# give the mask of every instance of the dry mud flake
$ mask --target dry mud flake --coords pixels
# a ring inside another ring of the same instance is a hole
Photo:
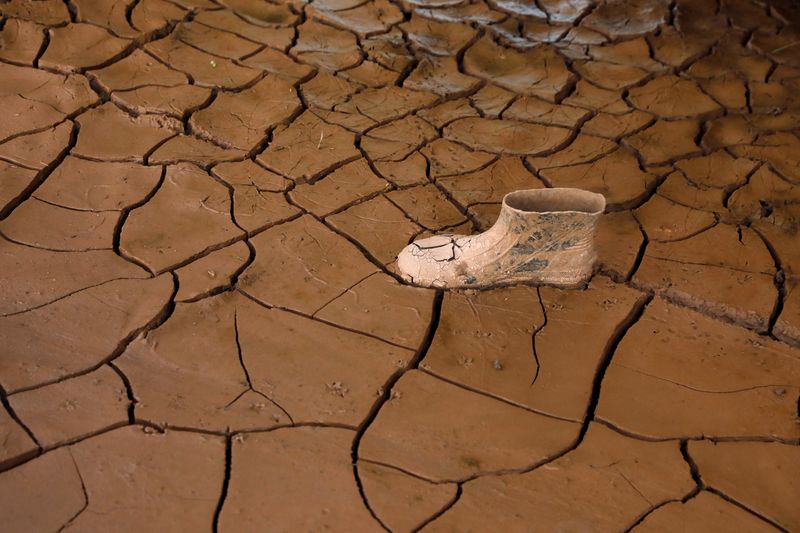
[[[262,47],[257,43],[240,37],[231,33],[200,24],[187,23],[180,23],[175,30],[175,33],[182,42],[209,53],[215,55],[231,59],[237,59],[257,51]]]
[[[632,104],[638,109],[655,114],[661,118],[673,119],[693,116],[704,117],[721,111],[720,106],[700,90],[694,82],[671,75],[667,75],[654,79],[643,86],[630,89],[629,98]]]
[[[150,167],[132,163],[99,162],[68,156],[48,177],[46,181],[35,191],[35,198],[70,209],[90,211],[113,211],[123,209],[141,201],[152,191],[159,181],[162,170],[157,167]]]
[[[354,147],[355,136],[343,128],[323,122],[311,112],[306,111],[287,127],[277,129],[269,146],[257,159],[267,167],[293,180],[312,180],[328,171],[360,157],[361,153]]]
[[[754,173],[750,177],[746,184],[732,193],[728,200],[728,207],[735,218],[739,220],[759,218],[762,212],[767,212],[775,207],[787,204],[800,204],[800,188],[796,185],[785,180],[769,169],[768,165],[763,165]]]
[[[659,194],[655,194],[648,202],[634,211],[636,218],[640,223],[644,231],[652,241],[668,242],[684,239],[708,229],[716,224],[716,218],[713,213],[692,208],[675,202]]]
[[[234,12],[226,10],[209,10],[198,13],[192,22],[241,36],[249,40],[272,46],[283,51],[291,42],[294,32],[292,28],[286,27],[273,27],[249,23]],[[275,9],[275,15],[289,19],[294,17],[286,6],[281,6],[264,3],[250,3],[251,7],[267,6]],[[277,13],[278,9],[284,13]]]
[[[607,210],[617,210],[634,207],[645,198],[658,181],[658,176],[649,172],[642,171],[636,159],[630,152],[623,148],[619,149],[593,162],[541,170],[540,174],[555,187],[573,187],[580,188],[603,194],[607,202]]]
[[[598,255],[598,266],[600,270],[609,275],[616,281],[627,280],[632,273],[636,265],[639,252],[644,241],[644,235],[638,222],[630,211],[620,211],[622,212],[607,213],[602,216],[598,225],[595,237],[595,244]]]
[[[345,28],[362,36],[385,32],[392,26],[403,21],[403,13],[392,3],[387,0],[370,0],[370,1],[349,9],[336,10],[332,9],[325,9],[324,4],[317,8],[315,3],[308,11],[309,16],[323,20],[338,27]]]
[[[601,61],[574,61],[573,66],[583,80],[590,82],[604,89],[617,90],[623,90],[642,81],[649,74],[645,69],[630,65],[623,65]]]
[[[573,82],[573,76],[567,68],[562,58],[550,46],[542,44],[523,51],[501,47],[488,37],[485,37],[469,48],[464,58],[465,73],[489,80],[498,85],[520,94],[537,96],[553,102],[558,101]]]
[[[77,21],[92,23],[108,29],[115,35],[127,38],[134,38],[140,35],[140,32],[133,28],[128,22],[126,18],[126,5],[121,4],[112,0],[77,0],[72,4],[77,12]]]
[[[358,465],[358,473],[367,499],[371,508],[382,522],[393,531],[412,531],[448,505],[456,497],[456,484],[436,484],[414,477],[392,468],[362,461]]]
[[[17,19],[6,19],[3,27],[0,31],[0,58],[9,61],[28,65],[32,65],[40,50],[44,39],[43,28],[39,25],[33,22]]]
[[[382,531],[381,527],[372,517],[364,504],[353,476],[350,447],[354,435],[352,431],[335,428],[308,428],[281,429],[270,433],[250,434],[234,441],[230,483],[227,495],[220,517],[220,531],[302,530],[315,531],[340,528],[344,524],[360,531]],[[303,505],[297,505],[298,500],[304,501]],[[271,481],[265,485],[265,478]]]
[[[598,424],[591,424],[586,437],[577,449],[528,473],[486,477],[464,486],[463,494],[455,506],[427,527],[431,531],[468,531],[477,523],[492,523],[505,530],[521,530],[533,524],[536,530],[549,531],[565,528],[576,531],[593,530],[607,531],[624,530],[636,522],[638,518],[655,506],[681,498],[695,486],[687,464],[683,461],[677,442],[645,442],[624,437]]]
[[[434,231],[453,226],[463,222],[465,217],[444,195],[434,184],[428,184],[405,189],[393,191],[386,194],[387,198],[401,209],[410,218],[422,227]]]
[[[5,274],[0,279],[0,291],[5,297],[0,304],[0,316],[17,313],[39,307],[89,287],[99,285],[115,279],[128,278],[144,278],[148,276],[144,270],[122,259],[111,251],[55,252],[16,244],[0,238],[0,270]]]
[[[432,314],[434,295],[434,291],[401,284],[391,277],[381,273],[376,273],[362,281],[328,304],[315,314],[316,318],[357,331],[360,331],[413,350],[419,348],[428,330]]]
[[[170,87],[188,84],[188,79],[186,75],[168,67],[144,51],[137,49],[129,55],[101,69],[91,71],[90,75],[97,80],[108,91],[125,90],[148,86],[155,86]]]
[[[344,165],[322,179],[312,184],[301,184],[294,188],[289,194],[292,201],[308,211],[322,217],[326,216],[360,199],[368,197],[387,188],[390,184],[376,176],[364,159],[360,159]]]
[[[632,530],[637,533],[651,533],[668,531],[676,527],[680,527],[687,530],[724,532],[729,531],[737,531],[745,533],[765,533],[775,530],[772,526],[754,515],[743,509],[710,492],[703,491],[686,502],[671,502],[654,511]]]
[[[230,220],[230,200],[228,190],[204,172],[191,165],[183,164],[168,169],[163,183],[153,198],[143,206],[132,211],[122,230],[120,249],[141,261],[155,271],[164,271],[210,249],[240,237],[243,232]]]
[[[455,55],[475,36],[475,30],[468,25],[463,23],[441,22],[422,17],[418,14],[414,13],[409,21],[399,26],[407,34],[409,39],[417,46],[433,54],[446,56]]]
[[[239,287],[255,298],[268,304],[292,309],[305,313],[312,314],[351,287],[377,270],[353,245],[310,216],[303,217],[269,229],[250,239],[256,250],[256,258],[239,279]]]
[[[688,239],[670,243],[653,242],[648,245],[641,265],[634,278],[635,282],[657,290],[667,298],[717,316],[723,317],[750,328],[765,330],[777,296],[773,281],[774,263],[767,249],[757,235],[751,229],[724,225],[719,225]]]
[[[247,85],[261,75],[257,70],[240,66],[227,59],[212,55],[189,46],[176,40],[174,34],[166,38],[146,44],[145,49],[178,71],[185,72],[191,76],[196,84],[205,87],[218,87],[228,89],[235,89]]]
[[[464,118],[455,121],[446,126],[444,130],[445,138],[462,143],[475,150],[481,150],[493,153],[515,155],[541,155],[555,150],[567,142],[572,133],[569,129],[558,127],[547,126],[511,120],[498,120],[479,118]]]
[[[767,436],[791,439],[797,437],[796,417],[797,399],[800,392],[800,361],[796,350],[743,329],[704,316],[696,312],[667,303],[658,297],[647,309],[644,315],[625,335],[604,378],[597,416],[635,434],[656,438],[691,438],[705,436],[753,438]]]
[[[373,161],[399,161],[404,159],[424,143],[431,141],[437,137],[438,133],[427,121],[415,116],[409,116],[370,130],[361,140],[361,147]]]
[[[173,281],[166,275],[154,279],[113,281],[72,294],[43,307],[17,314],[0,318],[0,344],[7,355],[0,359],[0,372],[3,388],[9,392],[37,386],[91,369],[113,355],[127,339],[159,317],[173,292]],[[86,331],[102,331],[103,335],[87,335]]]
[[[79,75],[64,76],[34,69],[5,64],[0,64],[0,74],[4,79],[3,86],[0,90],[0,105],[9,112],[0,126],[0,140],[12,136],[43,129],[61,122],[65,117],[87,106],[97,100],[97,95],[93,93],[86,78]]]
[[[99,67],[111,61],[122,53],[132,45],[132,41],[115,37],[107,30],[91,24],[72,23],[65,26],[49,29],[50,42],[39,63],[42,67],[47,67],[64,72],[70,72]]]
[[[593,162],[614,151],[619,145],[605,138],[584,134],[578,134],[572,142],[566,147],[558,151],[551,155],[536,157],[528,157],[526,160],[532,167],[540,171],[547,169]]]
[[[201,106],[210,99],[211,89],[190,85],[171,87],[152,86],[142,87],[122,92],[116,92],[111,96],[112,101],[124,108],[140,114],[164,114],[179,119],[193,110]]]
[[[245,21],[254,25],[262,28],[290,26],[296,22],[297,17],[289,7],[289,5],[272,4],[264,3],[254,3],[249,0],[224,0],[222,3],[236,13],[241,21]]]
[[[12,0],[3,4],[3,14],[9,17],[13,17],[34,22],[45,25],[51,25],[66,24],[70,22],[70,15],[66,5],[62,2],[58,0],[46,0],[31,2],[28,0]]]
[[[435,180],[441,177],[467,173],[484,167],[496,159],[496,156],[485,152],[469,150],[463,146],[445,139],[437,139],[422,148],[419,152],[427,158],[430,164],[430,176]]]
[[[512,119],[527,122],[532,122],[550,126],[561,126],[569,128],[576,128],[579,124],[583,124],[592,113],[588,110],[568,105],[553,104],[537,98],[524,96],[516,99],[503,113],[503,119]]]
[[[603,137],[614,140],[618,140],[623,137],[627,136],[647,126],[654,118],[647,113],[637,110],[631,112],[619,115],[602,112],[598,113],[584,124],[581,130],[582,133]]]
[[[543,184],[528,171],[518,157],[502,157],[482,170],[438,179],[437,182],[461,205],[470,206],[477,203],[500,203],[505,195],[513,191],[542,188]]]
[[[227,149],[193,136],[180,134],[171,138],[158,147],[148,158],[148,164],[177,164],[183,162],[189,162],[201,167],[206,167],[219,162],[242,160],[247,154],[243,151],[235,148]]]
[[[12,518],[11,528],[17,523],[21,528],[80,530],[115,530],[122,524],[133,530],[152,527],[161,530],[202,529],[212,522],[224,476],[225,444],[222,437],[182,432],[158,433],[130,425],[45,454],[17,469],[0,475],[0,490],[4,515]],[[42,511],[40,495],[48,493],[48,509]]]
[[[37,445],[18,422],[12,418],[5,408],[0,409],[0,440],[3,442],[3,446],[0,450],[0,468],[4,469],[9,468],[37,454],[39,450]]]
[[[446,293],[441,316],[435,337],[424,362],[426,370],[460,384],[536,411],[563,418],[581,420],[588,406],[591,386],[606,351],[606,343],[630,316],[637,301],[638,293],[609,282],[596,281],[585,291],[573,291],[544,288],[537,291],[524,287],[479,292],[474,295]]]
[[[651,126],[625,139],[625,143],[639,153],[647,166],[665,165],[675,160],[689,157],[700,152],[700,148],[696,145],[695,140],[699,131],[699,123],[694,119],[672,121],[658,120]]]
[[[797,135],[787,132],[780,132],[760,136],[752,146],[738,146],[731,149],[738,157],[747,157],[764,161],[768,163],[780,174],[796,182],[800,180],[800,143],[800,139]]]
[[[392,86],[372,89],[367,89],[355,94],[345,103],[339,104],[335,107],[335,111],[358,113],[369,119],[374,123],[385,122],[401,117],[413,111],[428,106],[437,100],[434,94]]]
[[[72,150],[73,154],[97,160],[142,162],[143,158],[156,146],[176,133],[171,128],[180,125],[173,119],[168,119],[151,115],[145,115],[134,117],[122,111],[112,103],[108,102],[79,116],[76,120],[81,126],[76,147]]]
[[[108,366],[102,366],[93,372],[41,388],[16,394],[10,397],[9,401],[14,410],[36,437],[40,444],[46,448],[83,438],[106,428],[125,425],[128,421],[127,409],[129,402],[124,384],[117,373]]]
[[[580,429],[578,424],[533,413],[478,393],[471,392],[420,371],[411,371],[403,376],[393,388],[388,402],[383,406],[362,439],[359,455],[364,459],[392,465],[427,479],[452,481],[464,479],[483,472],[526,467],[569,447],[575,440]]]
[[[197,130],[226,145],[246,150],[251,149],[265,137],[268,129],[288,119],[302,108],[294,88],[291,83],[272,75],[269,75],[251,87],[239,93],[220,93],[211,105],[192,116],[190,123]]]
[[[596,31],[610,38],[620,38],[630,37],[651,32],[657,29],[662,23],[666,22],[668,15],[667,5],[659,0],[614,0],[602,4],[588,15],[582,22],[582,26]]]
[[[71,121],[65,121],[53,127],[40,132],[20,136],[0,144],[0,159],[18,166],[34,170],[40,170],[54,162],[65,154],[69,148],[71,136],[74,134],[75,126]]]
[[[308,20],[299,27],[299,38],[290,53],[300,61],[333,72],[354,66],[360,61],[361,55],[355,35],[347,31],[339,30],[312,20]]]
[[[307,78],[313,72],[313,68],[305,64],[299,63],[285,54],[270,48],[264,48],[262,51],[239,62],[248,66],[266,71],[270,73],[294,82],[298,80]]]
[[[214,293],[225,287],[229,287],[234,277],[243,270],[248,263],[251,253],[245,242],[239,241],[229,246],[213,252],[192,262],[176,271],[179,279],[179,289],[176,295],[176,301],[183,301],[190,300]]]
[[[414,352],[278,309],[267,309],[235,291],[196,302],[178,304],[175,313],[165,325],[133,343],[117,362],[129,378],[140,402],[136,408],[137,417],[161,425],[223,431],[227,429],[262,429],[293,422],[332,423],[358,425],[376,399],[376,391],[386,378],[411,359]],[[190,327],[198,332],[187,340],[183,332]],[[285,335],[275,335],[274,331],[284,331]]]
[[[398,187],[406,186],[419,185],[428,182],[426,171],[428,163],[425,157],[420,154],[419,151],[415,151],[402,161],[383,161],[375,163],[375,167],[383,177]]]
[[[453,98],[457,96],[467,94],[475,90],[481,81],[473,77],[462,74],[454,57],[438,57],[425,55],[403,83],[403,87],[416,90],[432,92],[443,97]]]
[[[383,264],[391,263],[402,249],[417,235],[421,232],[422,228],[407,217],[405,213],[383,196],[379,195],[373,199],[354,205],[346,210],[328,217],[327,221],[337,230],[345,234],[356,241],[374,257]]]
[[[43,249],[55,251],[74,251],[112,249],[114,233],[119,215],[115,212],[92,212],[67,209],[32,198],[16,208],[7,219],[0,222],[0,232],[9,239],[15,242]],[[49,221],[47,225],[41,224],[43,220]]]
[[[784,444],[760,442],[731,442],[713,443],[708,440],[689,443],[688,452],[697,464],[705,482],[741,504],[791,531],[800,527],[800,519],[796,511],[797,495],[800,491],[800,448]]]
[[[472,102],[486,117],[493,118],[498,118],[505,108],[516,98],[516,94],[500,87],[491,84],[487,84],[470,98]]]

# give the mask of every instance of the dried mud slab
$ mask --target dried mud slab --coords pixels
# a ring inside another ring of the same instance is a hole
[[[0,291],[5,297],[0,303],[0,316],[18,313],[42,306],[89,287],[97,286],[116,279],[147,278],[148,274],[141,268],[126,261],[110,251],[58,252],[34,248],[13,243],[5,239],[0,239],[0,269],[4,274],[0,279]]]
[[[344,524],[357,524],[361,531],[382,531],[381,527],[372,517],[364,505],[353,477],[350,448],[354,433],[341,428],[309,428],[284,429],[262,434],[250,434],[236,440],[233,445],[230,483],[226,499],[219,518],[221,530],[230,531],[256,531],[260,529],[283,530],[298,528],[305,530],[335,529]],[[305,503],[301,506],[296,504],[299,498]],[[272,481],[264,485],[265,479]]]
[[[656,194],[641,207],[637,208],[634,212],[636,218],[651,241],[667,242],[685,239],[704,231],[715,225],[717,221],[713,213],[694,209],[673,201],[660,194]]]
[[[434,484],[382,465],[361,461],[358,465],[358,471],[365,495],[370,507],[384,524],[393,531],[413,531],[427,520],[432,517],[452,501],[456,495],[456,486],[452,484]]]
[[[699,132],[699,123],[692,119],[670,121],[658,120],[651,126],[626,138],[624,142],[639,153],[646,165],[651,166],[662,165],[700,153],[700,149],[695,142]]]
[[[82,530],[107,530],[116,528],[123,523],[135,529],[153,527],[173,530],[185,527],[201,528],[212,521],[224,475],[225,444],[221,437],[180,432],[164,433],[146,432],[140,427],[132,426],[119,429],[46,454],[15,471],[4,473],[0,478],[4,515],[13,517],[23,529],[32,524]],[[41,502],[35,495],[48,493],[48,511],[43,513],[40,504],[34,510],[29,502]]]
[[[17,421],[13,419],[4,407],[0,412],[0,439],[2,439],[3,445],[0,455],[0,468],[4,469],[9,468],[34,456],[38,453],[39,449],[37,445]]]
[[[555,150],[565,144],[571,135],[571,131],[567,129],[509,120],[497,120],[478,118],[465,118],[456,121],[446,126],[444,132],[445,138],[462,143],[475,150],[480,150],[500,154],[527,155],[542,155]]]
[[[291,52],[294,57],[303,62],[333,72],[354,66],[358,63],[361,58],[355,35],[349,32],[336,29],[330,26],[322,24],[312,20],[308,20],[298,27],[299,37]]]
[[[229,161],[240,161],[246,157],[246,153],[242,150],[230,148],[224,148],[196,137],[187,135],[175,135],[159,146],[148,158],[148,164],[168,164],[172,165],[185,162],[193,163],[198,166],[205,168],[215,163]]]
[[[32,198],[18,206],[11,215],[0,223],[0,232],[10,240],[21,244],[54,251],[75,251],[112,249],[114,234],[119,214],[112,212],[97,212],[77,211],[60,207]],[[44,226],[36,222],[48,220],[53,226]]]
[[[376,176],[365,159],[360,159],[342,166],[314,184],[300,184],[288,194],[292,201],[307,211],[319,216],[324,217],[358,200],[369,197],[389,187],[388,183]]]
[[[743,329],[717,321],[690,310],[672,305],[658,298],[648,306],[644,315],[625,335],[605,376],[597,411],[598,416],[632,433],[657,438],[679,438],[707,436],[752,438],[761,435],[791,439],[797,436],[796,422],[797,398],[800,393],[800,361],[796,350]]]
[[[0,63],[0,74],[5,79],[0,94],[0,104],[10,112],[0,125],[0,139],[6,139],[13,136],[44,129],[58,124],[68,116],[84,108],[97,100],[97,95],[93,93],[85,77],[74,75],[63,76],[39,70]]]
[[[435,185],[429,184],[400,190],[392,191],[386,194],[386,197],[416,223],[425,228],[433,231],[454,226],[464,221],[464,216],[442,193]]]
[[[325,9],[323,3],[320,8],[315,8],[316,4],[308,10],[308,14],[315,18],[323,20],[335,26],[345,28],[362,36],[366,36],[387,31],[390,27],[403,21],[403,13],[393,4],[386,0],[372,0],[349,9]]]
[[[327,217],[327,222],[334,228],[357,242],[372,256],[382,263],[387,264],[395,260],[398,253],[417,235],[422,231],[422,227],[410,220],[404,212],[382,195],[355,205],[343,211]]]
[[[268,45],[277,49],[285,50],[291,42],[294,32],[292,28],[267,25],[261,25],[247,22],[241,15],[227,10],[206,10],[197,14],[192,22],[234,34],[243,37],[248,40]],[[270,17],[281,16],[288,20],[294,18],[285,6],[263,4],[274,8],[276,14],[266,15]],[[250,7],[261,6],[261,4],[251,4]],[[278,10],[287,10],[282,13],[277,13]]]
[[[256,70],[238,65],[228,59],[215,56],[189,46],[179,41],[173,35],[163,39],[154,41],[147,44],[144,49],[153,54],[165,63],[176,70],[189,74],[196,84],[205,87],[219,87],[229,89],[235,89],[245,86],[259,78],[260,73]]]
[[[465,75],[460,72],[455,57],[445,57],[425,56],[417,64],[413,71],[403,82],[403,86],[411,89],[431,92],[444,97],[452,98],[470,93],[479,87],[480,81],[474,77]]]
[[[154,148],[176,133],[168,127],[178,127],[168,119],[150,115],[135,117],[127,114],[111,103],[106,103],[80,115],[76,120],[81,126],[76,146],[72,149],[72,154],[96,160],[142,162],[145,156]]]
[[[463,174],[485,167],[497,158],[494,155],[479,151],[472,151],[459,144],[443,139],[438,139],[424,146],[420,151],[430,163],[430,176],[435,180],[441,177]]]
[[[100,67],[113,60],[132,45],[131,41],[116,37],[106,30],[94,25],[74,22],[66,26],[49,29],[50,43],[39,62],[40,65],[64,72],[71,72]]]
[[[190,121],[191,126],[208,137],[229,146],[245,150],[251,149],[266,137],[267,130],[295,115],[302,107],[292,84],[275,76],[269,75],[253,86],[238,93],[220,93],[211,105],[194,114]]]
[[[426,171],[428,163],[426,158],[416,150],[402,161],[383,161],[375,163],[375,167],[383,177],[398,187],[416,185],[422,184],[428,182]]]
[[[502,157],[482,170],[441,178],[436,181],[459,203],[464,206],[469,206],[481,203],[500,203],[505,195],[513,191],[542,188],[542,183],[527,170],[519,158],[509,157]]]
[[[668,501],[680,499],[694,487],[688,467],[684,462],[676,443],[668,442],[659,443],[639,441],[624,437],[600,425],[592,424],[584,440],[577,449],[528,473],[486,477],[466,485],[459,501],[447,512],[428,527],[430,531],[467,531],[473,524],[491,521],[502,528],[514,529],[523,524],[535,524],[544,531],[567,527],[577,530],[623,530],[652,508]]]
[[[213,252],[192,262],[186,266],[176,270],[179,281],[179,288],[175,297],[176,301],[187,301],[211,294],[230,286],[235,278],[248,264],[251,254],[250,250],[244,242],[240,241],[229,246]]]
[[[364,459],[392,465],[427,479],[445,481],[453,481],[469,478],[479,473],[525,467],[534,464],[567,448],[574,442],[579,431],[578,424],[533,413],[478,393],[472,392],[418,371],[412,371],[404,375],[392,389],[390,399],[382,408],[361,441],[359,456]]]
[[[553,102],[559,101],[573,82],[573,75],[567,68],[563,59],[550,46],[540,45],[520,53],[512,48],[499,47],[491,38],[485,37],[469,48],[464,57],[464,69],[466,73],[489,80],[498,85],[520,94],[538,96]]]
[[[659,177],[653,173],[642,171],[636,158],[624,148],[620,148],[593,162],[558,167],[541,170],[540,175],[555,187],[576,187],[603,194],[607,202],[607,210],[620,210],[635,206],[643,200],[657,183]]]
[[[667,7],[661,2],[650,0],[620,0],[620,1],[604,3],[594,10],[582,21],[582,25],[612,38],[633,36],[650,32],[656,29],[661,23],[665,22],[668,16]]]
[[[704,481],[711,486],[733,499],[788,530],[796,529],[800,525],[796,511],[796,496],[800,490],[798,486],[799,447],[775,443],[744,442],[738,443],[713,443],[709,441],[690,442],[688,450],[698,466]]]
[[[750,533],[775,531],[771,525],[737,506],[709,492],[702,491],[695,497],[685,502],[671,502],[656,510],[649,515],[631,531],[639,533],[666,531],[678,526],[686,530],[711,531],[720,532],[735,530]]]
[[[401,284],[391,277],[377,272],[363,280],[327,304],[313,315],[317,318],[350,329],[368,334],[398,345],[414,350],[418,349],[428,331],[432,314],[434,295],[433,291]]]
[[[17,19],[6,19],[0,34],[0,58],[12,62],[32,65],[40,50],[44,39],[43,28],[39,25],[33,22]]]
[[[431,125],[422,119],[415,116],[409,116],[371,130],[361,139],[361,147],[371,160],[378,161],[399,161],[404,159],[423,144],[436,138],[437,132]]]
[[[409,21],[404,23],[399,26],[408,36],[409,40],[417,46],[435,55],[450,56],[455,55],[471,41],[475,34],[475,30],[465,23],[441,22],[422,17],[417,14],[413,13]]]
[[[30,2],[26,0],[12,0],[3,4],[3,11],[4,15],[34,22],[45,25],[49,25],[66,24],[70,22],[70,15],[66,5],[58,0],[45,0],[34,2]]]
[[[449,380],[535,411],[566,419],[582,420],[588,406],[592,382],[606,352],[608,340],[620,329],[631,314],[639,296],[636,292],[608,282],[598,281],[592,283],[587,290],[578,292],[545,288],[538,291],[525,287],[518,287],[479,292],[474,295],[451,293],[445,295],[440,322],[431,346],[423,364],[425,370]]]
[[[123,226],[119,249],[145,264],[154,271],[161,272],[187,261],[195,256],[242,236],[242,231],[232,223],[230,216],[230,200],[228,190],[208,175],[192,165],[185,164],[168,169],[163,183],[152,199],[143,206],[133,210]]]
[[[308,65],[303,64],[298,62],[286,55],[271,48],[264,48],[263,50],[243,60],[240,60],[241,63],[250,67],[263,70],[280,77],[294,82],[300,80],[307,78],[311,75],[314,69]],[[260,34],[262,29],[258,29]]]
[[[365,259],[353,245],[310,216],[303,217],[267,230],[250,239],[256,250],[256,259],[244,272],[239,281],[239,287],[248,294],[267,304],[296,310],[310,315],[369,275],[377,271],[377,267]]]
[[[36,437],[41,446],[47,448],[87,437],[94,433],[111,427],[125,425],[129,421],[127,412],[129,401],[124,384],[117,373],[108,366],[102,366],[93,372],[41,388],[13,395],[8,399],[17,414]]]
[[[171,87],[187,84],[188,80],[186,74],[177,71],[165,65],[144,51],[136,49],[129,55],[103,68],[89,72],[91,77],[98,80],[102,87],[108,91],[129,90],[149,86]]]
[[[4,216],[11,212],[14,207],[25,198],[26,194],[31,187],[35,186],[38,173],[34,170],[23,168],[0,160],[0,175],[4,178],[0,182],[0,216]]]
[[[700,90],[694,82],[671,75],[665,75],[657,78],[640,87],[632,88],[629,93],[629,98],[632,104],[638,109],[655,114],[661,118],[674,119],[692,116],[707,116],[721,111],[720,106]]]
[[[35,190],[35,198],[53,204],[66,208],[84,211],[117,211],[135,204],[145,199],[159,183],[162,170],[157,167],[149,167],[132,163],[99,162],[68,156],[48,177],[46,181]]]
[[[2,387],[10,393],[55,381],[96,367],[109,358],[130,338],[160,315],[171,296],[173,284],[169,276],[161,276],[153,279],[113,281],[72,294],[45,306],[14,315],[0,318],[0,344],[6,347],[7,355],[0,361]],[[90,329],[104,330],[104,336],[84,335]]]
[[[650,243],[645,251],[642,263],[634,278],[636,282],[656,290],[667,298],[754,329],[765,330],[776,299],[776,293],[773,283],[774,263],[766,247],[752,230],[725,225],[719,225],[688,239],[669,243]]]
[[[326,124],[313,114],[307,111],[285,128],[281,127],[277,128],[269,147],[257,157],[258,161],[267,167],[295,181],[302,180],[313,180],[321,175],[361,156],[360,152],[354,147],[355,136],[340,126]]]
[[[69,148],[71,138],[75,133],[75,125],[70,121],[65,121],[55,126],[37,133],[33,133],[17,137],[0,144],[0,159],[18,166],[34,170],[40,170],[53,163],[65,154]]]

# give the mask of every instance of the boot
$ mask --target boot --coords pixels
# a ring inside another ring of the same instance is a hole
[[[596,225],[605,208],[605,198],[600,194],[572,188],[551,188],[515,191],[504,196],[499,218],[488,231],[474,236],[440,235],[418,240],[404,248],[399,255],[397,264],[402,277],[410,283],[425,287],[448,288],[473,288],[520,282],[527,282],[565,287],[573,287],[582,284],[591,275],[596,257],[593,240]]]

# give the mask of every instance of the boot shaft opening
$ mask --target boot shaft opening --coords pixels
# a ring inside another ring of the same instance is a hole
[[[533,213],[576,212],[591,214],[601,214],[605,208],[605,199],[602,195],[579,189],[569,188],[550,188],[548,189],[540,189],[517,191],[507,194],[504,199],[504,203],[509,207],[522,212]]]

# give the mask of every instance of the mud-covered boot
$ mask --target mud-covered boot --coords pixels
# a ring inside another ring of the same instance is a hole
[[[419,240],[409,245],[399,254],[397,265],[402,276],[409,282],[419,286],[445,288],[470,288],[521,282],[527,282],[565,287],[579,286],[590,277],[596,257],[593,240],[597,223],[605,208],[605,198],[600,194],[572,188],[552,188],[515,191],[504,196],[499,218],[488,231],[474,236],[440,235]]]

